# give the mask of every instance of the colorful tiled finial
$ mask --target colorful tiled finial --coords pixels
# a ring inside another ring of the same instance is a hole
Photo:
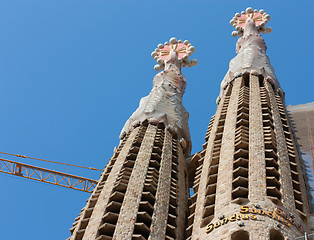
[[[250,7],[245,10],[247,11],[243,11],[240,13],[236,13],[234,17],[230,20],[230,24],[237,30],[232,32],[232,36],[235,37],[239,36],[240,38],[243,34],[244,26],[247,19],[251,18],[254,21],[259,33],[264,33],[264,34],[273,32],[271,27],[266,28],[266,24],[270,19],[270,15],[268,14],[262,9],[258,11],[257,9],[254,10]]]
[[[163,44],[158,44],[158,48],[157,48],[152,52],[151,56],[156,60],[158,64],[153,67],[157,71],[163,70],[165,66],[165,61],[171,52],[175,52],[182,67],[190,66],[188,67],[196,66],[198,62],[196,59],[190,60],[189,59],[189,58],[195,50],[195,47],[190,44],[188,40],[182,41],[183,40],[178,40],[174,37],[173,37],[168,41],[170,42],[166,42]]]

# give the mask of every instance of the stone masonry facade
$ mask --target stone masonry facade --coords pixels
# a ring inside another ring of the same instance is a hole
[[[89,240],[93,239],[102,240],[116,239],[114,240],[129,239],[139,240],[148,239],[152,240],[167,239],[185,239],[185,233],[188,191],[186,183],[187,173],[185,160],[181,146],[178,142],[177,137],[170,132],[163,124],[153,125],[146,121],[127,135],[123,140],[106,167],[95,189],[70,230],[72,235],[68,240]]]
[[[243,74],[232,82],[224,93],[218,106],[216,113],[211,120],[205,140],[204,150],[193,156],[189,169],[190,185],[195,193],[189,199],[189,213],[187,231],[188,239],[197,240],[210,239],[242,240],[251,239],[292,240],[308,231],[308,218],[309,210],[308,197],[303,174],[301,161],[296,143],[282,98],[274,89],[272,85],[263,76],[254,74]]]

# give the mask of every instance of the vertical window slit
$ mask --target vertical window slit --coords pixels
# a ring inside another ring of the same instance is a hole
[[[193,193],[188,200],[188,207],[189,205],[188,212],[188,219],[186,232],[187,234],[188,240],[192,237],[191,236],[193,228],[193,224],[195,216],[195,209],[198,192],[199,183],[203,166],[204,158],[206,151],[205,149],[200,152],[194,155],[193,158],[195,159],[191,160],[196,162],[195,170],[195,174],[193,180],[193,187],[192,185]],[[211,121],[213,120],[214,116],[213,116]]]
[[[241,83],[238,102],[237,117],[236,121],[234,153],[233,166],[232,196],[232,202],[240,204],[247,201],[248,197],[248,178],[249,146],[249,82],[249,75],[243,75],[242,81]]]
[[[164,142],[165,128],[164,124],[158,124],[156,132],[151,155],[150,159],[147,173],[142,194],[136,221],[132,238],[133,240],[138,239],[148,239],[150,232],[150,228],[152,221],[152,217],[154,210],[155,200],[159,178],[159,175],[161,159]]]
[[[73,227],[70,230],[70,231],[72,235],[77,226],[78,228],[75,238],[74,236],[74,240],[79,240],[83,238],[84,234],[95,205],[96,205],[98,198],[109,175],[118,156],[126,142],[130,134],[131,133],[128,133],[121,142],[118,148],[117,149],[116,148],[112,157],[109,161],[104,171],[101,176],[101,178],[98,183],[90,198],[87,200],[87,204],[82,210],[78,217],[74,220],[77,220],[73,223]]]
[[[172,172],[171,180],[170,199],[168,211],[168,215],[166,231],[166,238],[164,239],[177,239],[177,233],[176,228],[177,230],[178,210],[179,188],[178,184],[179,178],[179,171],[178,167],[179,163],[178,158],[178,145],[177,136],[173,136],[172,141],[172,164],[171,168]]]
[[[223,133],[225,121],[229,104],[231,92],[232,92],[232,85],[230,84],[227,89],[223,103],[221,111],[220,116],[218,123],[217,130],[214,141],[213,149],[211,157],[211,161],[207,178],[206,186],[205,195],[206,200],[205,201],[202,219],[202,226],[206,226],[210,222],[214,216],[214,212],[216,195],[217,180],[218,172],[218,168],[220,157],[220,152]]]
[[[296,209],[300,216],[303,221],[307,220],[306,219],[306,215],[304,211],[303,201],[301,192],[299,171],[297,167],[297,159],[295,149],[293,136],[290,127],[287,117],[285,109],[282,103],[281,97],[277,94],[275,97],[280,114],[286,142],[289,159],[290,165],[291,174],[293,185],[295,204]]]
[[[122,167],[117,178],[113,189],[109,198],[108,204],[104,213],[100,227],[98,228],[98,232],[97,239],[112,239],[118,218],[121,207],[124,199],[125,194],[134,165],[142,142],[147,129],[147,125],[143,124],[140,128],[132,143],[132,145],[125,159]]]
[[[266,89],[263,84],[260,88],[260,92],[262,111],[263,124],[264,140],[265,154],[266,176],[266,190],[268,198],[276,204],[281,201],[282,196],[281,193],[281,188],[279,168],[277,150],[277,146],[276,135],[274,130],[273,117],[271,105],[269,95]]]

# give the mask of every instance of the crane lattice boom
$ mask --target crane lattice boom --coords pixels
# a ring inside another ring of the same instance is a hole
[[[91,193],[95,187],[98,181],[82,177],[60,172],[38,167],[22,163],[0,158],[0,172],[1,172],[30,179],[52,184],[69,188],[82,191],[89,192]]]

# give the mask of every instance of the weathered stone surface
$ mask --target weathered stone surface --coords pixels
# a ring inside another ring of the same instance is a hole
[[[185,152],[189,156],[191,149],[191,141],[188,123],[189,115],[182,103],[182,97],[185,91],[186,85],[186,80],[184,76],[181,72],[181,66],[176,55],[173,51],[169,56],[166,61],[165,69],[154,77],[153,84],[153,88],[148,96],[142,98],[138,108],[126,122],[120,134],[120,138],[124,138],[125,134],[140,123],[146,120],[156,124],[162,122],[169,128],[178,134],[179,139],[183,138],[187,144]]]
[[[244,28],[244,33],[242,37],[238,41],[236,47],[237,56],[230,61],[229,65],[229,69],[222,82],[221,85],[220,97],[228,84],[236,77],[242,74],[247,73],[253,73],[258,75],[260,74],[268,78],[275,85],[276,89],[280,88],[280,84],[277,79],[275,73],[273,66],[271,64],[266,52],[267,47],[263,39],[258,32],[253,19],[248,19]]]

